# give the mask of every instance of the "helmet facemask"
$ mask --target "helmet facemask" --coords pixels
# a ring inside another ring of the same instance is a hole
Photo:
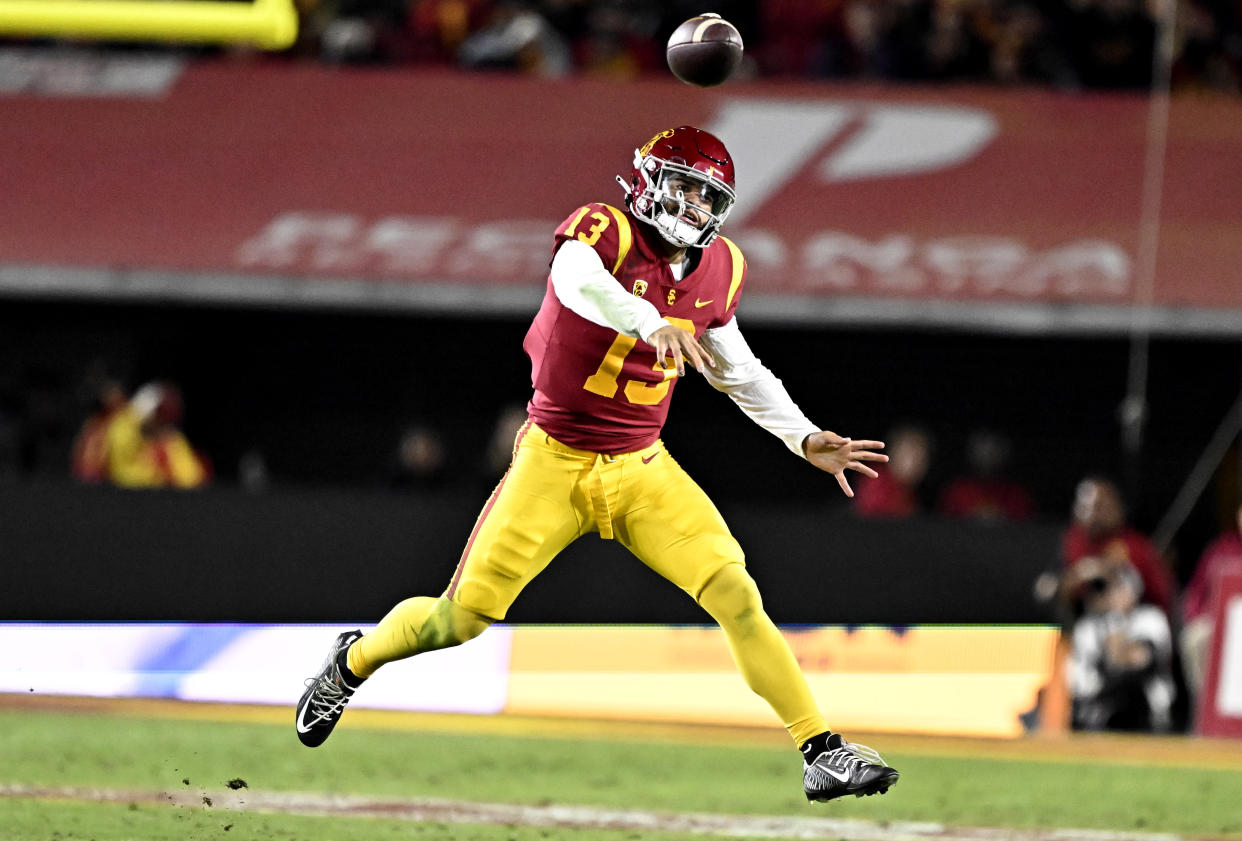
[[[713,242],[734,204],[735,195],[732,189],[722,180],[686,165],[635,152],[635,173],[643,180],[642,191],[632,199],[631,210],[639,218],[654,226],[664,239],[678,248],[705,247]],[[701,225],[696,225],[682,217],[689,206],[706,219]],[[710,204],[710,209],[689,201],[685,191],[696,192]]]

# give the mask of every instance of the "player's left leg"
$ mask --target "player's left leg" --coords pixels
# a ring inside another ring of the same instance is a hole
[[[741,563],[727,563],[712,576],[698,595],[698,603],[719,625],[724,632],[728,646],[741,675],[750,689],[767,701],[781,720],[797,746],[829,729],[787,641],[765,611],[756,583]]]
[[[723,629],[731,653],[746,684],[772,707],[804,755],[804,792],[811,800],[827,800],[847,794],[871,794],[887,790],[896,780],[898,772],[886,766],[874,751],[844,742],[839,734],[831,734],[788,643],[764,609],[758,588],[744,566],[743,552],[712,502],[701,489],[658,444],[661,457],[645,460],[623,490],[618,539],[647,565],[691,595]]]
[[[649,567],[693,597],[721,626],[736,664],[748,686],[770,704],[798,746],[827,728],[788,643],[764,610],[756,584],[744,568],[744,553],[710,499],[658,443],[659,455],[637,465],[623,487],[622,509],[616,529],[617,539]]]
[[[887,765],[877,752],[865,746],[847,742],[840,735],[831,732],[815,704],[804,676],[786,640],[764,610],[756,584],[741,564],[727,564],[710,579],[699,595],[698,602],[721,626],[740,671],[750,688],[766,700],[782,719],[804,757],[804,792],[808,800],[825,801],[849,794],[860,796],[886,792],[897,781],[898,773]]]

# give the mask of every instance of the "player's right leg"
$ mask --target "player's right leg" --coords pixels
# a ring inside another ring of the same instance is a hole
[[[338,636],[320,673],[307,681],[307,689],[297,707],[297,728],[300,741],[311,747],[324,743],[358,687],[382,665],[429,651],[455,646],[479,635],[492,623],[503,618],[523,587],[548,565],[551,559],[579,535],[584,517],[575,508],[582,504],[574,485],[584,469],[582,462],[544,444],[538,428],[527,425],[519,434],[513,462],[480,514],[447,591],[439,598],[415,597],[400,602],[369,633],[349,632]],[[528,426],[536,432],[527,437]]]

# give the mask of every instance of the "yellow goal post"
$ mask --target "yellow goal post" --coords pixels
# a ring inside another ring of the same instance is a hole
[[[290,47],[296,38],[298,23],[292,0],[252,0],[248,2],[224,2],[220,0],[84,0],[0,0],[0,35],[75,39],[202,43],[247,43],[266,50],[281,50]]]

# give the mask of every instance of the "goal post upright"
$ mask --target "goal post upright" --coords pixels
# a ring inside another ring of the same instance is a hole
[[[138,0],[0,0],[0,35],[79,39],[203,43],[249,43],[266,50],[280,50],[290,47],[296,38],[298,23],[292,0],[254,0],[250,2],[224,2],[220,0],[157,2]]]

